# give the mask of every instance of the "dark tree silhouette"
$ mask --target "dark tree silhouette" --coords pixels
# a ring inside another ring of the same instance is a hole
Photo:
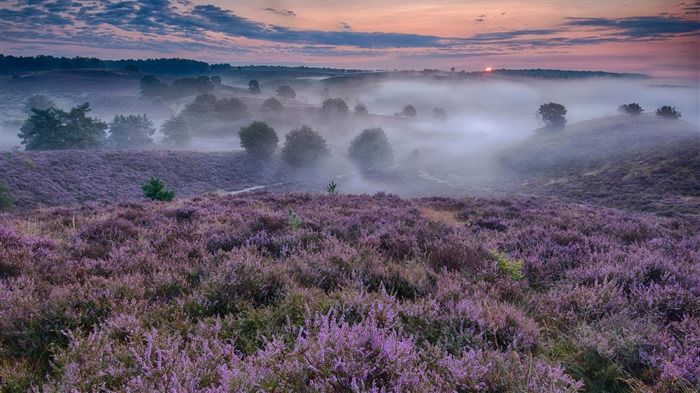
[[[287,85],[284,85],[279,87],[276,91],[276,94],[281,97],[292,99],[296,98],[296,93],[291,87]]]
[[[253,79],[254,80],[250,80],[248,84],[248,89],[250,93],[255,94],[259,94],[261,93],[261,89],[260,88],[259,83],[257,80]]]
[[[617,111],[621,113],[632,115],[638,115],[642,113],[644,111],[638,103],[628,103],[630,104],[626,104],[619,106]]]
[[[256,121],[249,125],[241,128],[239,132],[240,142],[241,146],[250,154],[256,157],[263,158],[270,158],[276,149],[279,139],[274,129],[264,122]]]
[[[676,120],[680,118],[681,117],[681,113],[677,111],[676,111],[675,107],[667,106],[662,106],[656,110],[656,116],[658,116],[664,118]]]
[[[367,108],[364,104],[360,103],[358,103],[354,108],[354,113],[357,115],[366,115],[369,113]]]
[[[105,131],[108,127],[106,123],[96,118],[91,118],[86,115],[91,110],[88,102],[73,108],[68,112],[53,107],[46,110],[32,109],[32,114],[23,124],[18,135],[22,140],[26,150],[50,150],[73,149],[88,149],[101,147],[105,137]]]
[[[173,116],[162,124],[161,131],[164,134],[163,143],[167,145],[176,146],[182,146],[187,144],[191,139],[191,134],[188,126],[182,115]]]
[[[333,117],[338,118],[342,118],[348,116],[349,110],[347,103],[343,99],[339,98],[330,98],[325,100],[322,104],[320,111],[321,116],[328,118]]]
[[[270,111],[276,113],[281,113],[284,109],[284,108],[280,101],[278,100],[274,97],[270,97],[270,98],[264,101],[262,105],[263,112],[264,111]]]
[[[375,127],[366,129],[351,142],[348,153],[350,158],[359,166],[365,170],[375,168],[393,162],[393,151],[384,132],[381,128]]]
[[[315,131],[309,126],[304,125],[289,132],[286,136],[285,144],[282,151],[282,156],[289,164],[297,166],[302,166],[314,164],[324,157],[328,155],[329,151],[326,145],[326,141]]]
[[[562,105],[557,103],[550,102],[540,106],[537,113],[545,124],[545,128],[550,129],[561,129],[566,125],[567,121],[565,117],[567,112],[566,108]]]
[[[402,113],[403,115],[407,117],[412,118],[416,116],[417,114],[417,112],[415,108],[411,105],[407,105],[403,108]]]

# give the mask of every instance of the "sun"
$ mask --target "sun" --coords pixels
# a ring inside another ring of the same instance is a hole
[[[485,72],[492,72],[492,68],[489,66],[485,68],[484,71]]]

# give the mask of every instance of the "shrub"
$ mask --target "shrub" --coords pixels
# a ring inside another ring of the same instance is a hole
[[[276,113],[281,113],[284,109],[284,108],[280,101],[273,97],[270,97],[270,98],[264,101],[262,105],[263,112],[264,111],[270,111]]]
[[[7,210],[11,208],[14,204],[14,200],[12,196],[9,188],[4,182],[0,181],[0,210]]]
[[[368,110],[366,106],[364,104],[360,103],[358,103],[354,108],[354,113],[357,115],[364,115],[368,114]]]
[[[146,114],[140,115],[132,115],[127,116],[121,115],[116,115],[110,125],[110,135],[109,140],[112,145],[117,148],[132,148],[141,146],[152,143],[151,137],[156,132],[152,122]]]
[[[621,113],[632,115],[637,115],[641,114],[644,110],[638,103],[628,103],[630,104],[626,104],[619,106],[617,111]]]
[[[406,105],[403,109],[401,113],[405,116],[411,118],[415,117],[417,114],[417,112],[415,108],[411,105]]]
[[[308,126],[304,125],[291,131],[286,136],[285,146],[282,151],[283,158],[290,164],[298,166],[309,165],[315,163],[320,159],[328,154],[329,150],[326,146],[326,142],[318,133]]]
[[[270,158],[276,149],[279,139],[274,129],[264,122],[256,121],[245,127],[241,127],[239,134],[241,147],[242,147],[251,155],[262,158]]]
[[[142,184],[141,188],[144,192],[144,196],[153,200],[166,201],[172,201],[175,195],[175,191],[171,189],[166,191],[164,182],[160,179],[156,177],[152,176],[149,182]]]
[[[294,99],[296,97],[296,93],[291,87],[287,85],[279,86],[275,93],[279,96],[286,98]]]
[[[254,79],[249,81],[248,86],[249,92],[253,94],[260,94],[261,92],[261,88],[260,90],[259,82],[256,80]]]
[[[326,189],[327,193],[332,194],[337,194],[338,192],[337,188],[337,184],[335,181],[331,181],[327,186]]]
[[[677,111],[676,111],[675,107],[667,106],[662,106],[656,110],[656,116],[669,119],[678,119],[681,117],[681,113]]]
[[[522,267],[522,262],[517,260],[511,260],[507,255],[496,250],[492,250],[492,255],[496,261],[497,265],[499,271],[506,274],[516,281],[521,280],[525,277],[524,276],[521,271]]]
[[[381,165],[385,165],[393,162],[393,151],[383,130],[378,127],[364,129],[363,132],[351,142],[349,149],[349,157],[358,165],[365,169],[370,169]]]
[[[566,124],[566,120],[565,116],[567,112],[566,108],[562,105],[557,103],[549,102],[551,103],[544,104],[540,106],[537,113],[545,124],[545,129],[559,129],[563,128]]]
[[[340,118],[345,117],[349,114],[349,109],[347,103],[343,99],[339,98],[330,98],[323,101],[320,111],[321,116],[326,118],[331,117],[336,117]]]
[[[178,115],[176,116],[171,116],[161,127],[161,132],[164,134],[163,143],[170,145],[181,146],[187,144],[191,139],[190,131],[188,126],[182,115]]]

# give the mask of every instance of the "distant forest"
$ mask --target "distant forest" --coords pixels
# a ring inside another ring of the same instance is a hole
[[[173,58],[149,59],[105,60],[97,58],[83,57],[56,57],[48,55],[42,55],[25,57],[0,54],[0,72],[4,75],[24,72],[45,71],[63,69],[99,69],[122,70],[165,75],[185,75],[202,74],[212,71],[255,70],[259,71],[288,70],[342,73],[353,73],[366,72],[362,70],[352,70],[329,68],[321,68],[301,66],[295,67],[260,65],[232,66],[226,63],[214,64],[188,59]]]

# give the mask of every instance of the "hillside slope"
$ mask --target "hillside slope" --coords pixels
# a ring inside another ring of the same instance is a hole
[[[697,217],[663,218],[574,204],[437,198],[406,200],[391,195],[359,196],[255,193],[225,197],[207,196],[167,203],[127,203],[39,210],[20,216],[0,214],[0,390],[21,391],[45,384],[46,390],[165,391],[297,391],[404,391],[508,391],[575,392],[582,382],[588,392],[628,391],[632,386],[660,392],[690,392],[700,376],[700,261]]]

